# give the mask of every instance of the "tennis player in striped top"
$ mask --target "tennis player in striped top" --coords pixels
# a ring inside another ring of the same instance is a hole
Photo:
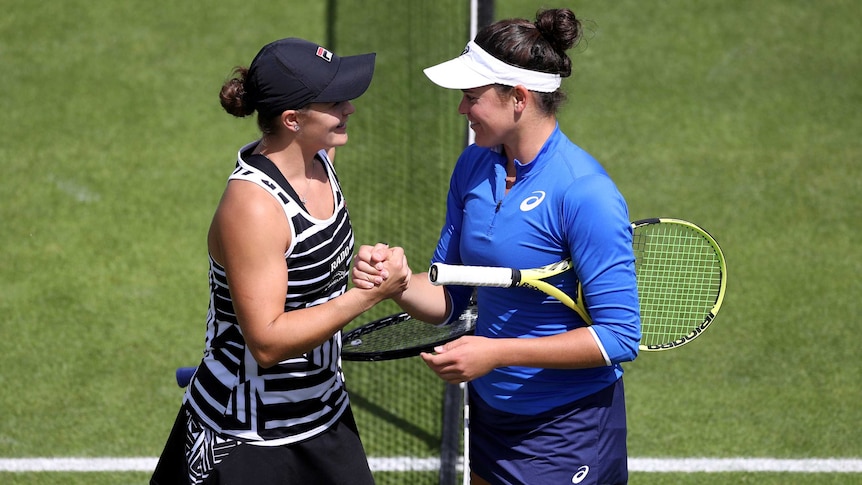
[[[185,394],[183,404],[151,482],[158,485],[193,484],[369,484],[374,483],[345,392],[340,357],[342,327],[373,305],[404,290],[410,277],[404,260],[393,259],[387,269],[393,276],[374,289],[347,289],[349,268],[354,246],[354,237],[344,197],[331,162],[334,147],[347,143],[347,121],[356,109],[350,101],[365,92],[372,78],[375,54],[340,57],[315,43],[289,37],[264,46],[248,68],[238,68],[219,94],[225,111],[241,118],[257,112],[261,137],[239,149],[236,165],[214,215],[208,237],[211,294],[203,358]]]
[[[640,336],[640,320],[630,222],[626,202],[601,164],[562,133],[555,114],[564,99],[560,80],[571,75],[571,61],[566,53],[581,37],[581,23],[570,9],[541,10],[534,21],[523,19],[502,20],[482,29],[459,57],[424,70],[431,81],[443,87],[464,92],[457,111],[467,117],[476,139],[462,154],[451,176],[446,218],[432,262],[533,269],[571,257],[575,269],[553,283],[574,297],[580,282],[593,323],[591,327],[575,312],[541,292],[522,288],[479,288],[477,292],[478,315],[475,336],[465,336],[422,356],[429,367],[449,383],[469,382],[470,414],[470,465],[473,484],[619,484],[627,482],[626,416],[621,363],[636,358]],[[466,308],[472,288],[432,286],[425,275],[414,275],[407,290],[394,299],[410,314],[428,322],[444,322]],[[402,257],[389,246],[359,248],[353,275],[355,285],[370,288],[369,278],[386,278],[383,260]]]

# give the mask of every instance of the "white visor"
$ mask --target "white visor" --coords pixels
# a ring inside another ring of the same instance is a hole
[[[529,70],[508,64],[492,56],[471,40],[459,57],[425,69],[424,72],[431,81],[442,87],[450,89],[469,89],[494,84],[500,84],[508,86],[522,85],[531,91],[544,92],[555,92],[561,85],[561,75]]]

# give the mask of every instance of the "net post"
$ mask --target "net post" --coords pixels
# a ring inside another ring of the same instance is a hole
[[[477,11],[477,25],[479,29],[491,24],[494,19],[494,0],[478,0]]]
[[[442,428],[441,441],[439,481],[440,485],[457,485],[457,467],[460,454],[460,445],[461,397],[462,393],[459,385],[446,383],[444,394]]]
[[[462,416],[463,397],[466,401],[466,387],[447,383],[444,393],[441,450],[441,462],[439,479],[440,485],[455,485],[457,481],[457,469],[463,420],[468,416]],[[491,24],[494,18],[494,0],[470,0],[469,29],[469,41],[474,39],[479,30]],[[469,483],[469,468],[466,463],[467,450],[465,449],[459,454],[465,458],[462,483]],[[474,143],[475,136],[468,123],[466,130],[465,147]]]
[[[495,0],[470,0],[469,30],[469,36],[468,41],[472,41],[476,36],[479,30],[491,24],[494,18],[494,10]],[[475,135],[468,124],[466,131],[466,146],[472,145],[475,140]]]

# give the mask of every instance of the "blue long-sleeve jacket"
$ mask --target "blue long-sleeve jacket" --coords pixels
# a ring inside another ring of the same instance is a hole
[[[557,127],[535,159],[526,164],[516,163],[517,179],[509,193],[505,193],[506,159],[499,151],[470,145],[461,155],[451,177],[446,219],[432,262],[524,268],[540,267],[571,256],[575,270],[555,278],[552,283],[570,295],[575,295],[580,281],[593,325],[589,326],[606,359],[606,367],[571,370],[512,367],[499,368],[471,383],[483,399],[497,409],[518,414],[534,414],[574,401],[604,388],[622,376],[621,362],[633,360],[637,355],[641,331],[631,229],[626,202],[602,166],[590,155],[570,141]],[[576,313],[554,299],[534,290],[518,288],[479,288],[478,293],[479,316],[475,334],[495,338],[531,338],[561,333],[587,325]],[[463,287],[447,287],[456,307],[455,316],[466,306],[472,289]]]

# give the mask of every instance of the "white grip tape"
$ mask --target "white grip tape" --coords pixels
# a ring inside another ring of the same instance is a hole
[[[499,287],[509,287],[513,286],[513,271],[509,268],[474,266],[451,265],[442,263],[434,263],[429,270],[429,278],[432,284],[439,286],[446,285],[480,286]]]

